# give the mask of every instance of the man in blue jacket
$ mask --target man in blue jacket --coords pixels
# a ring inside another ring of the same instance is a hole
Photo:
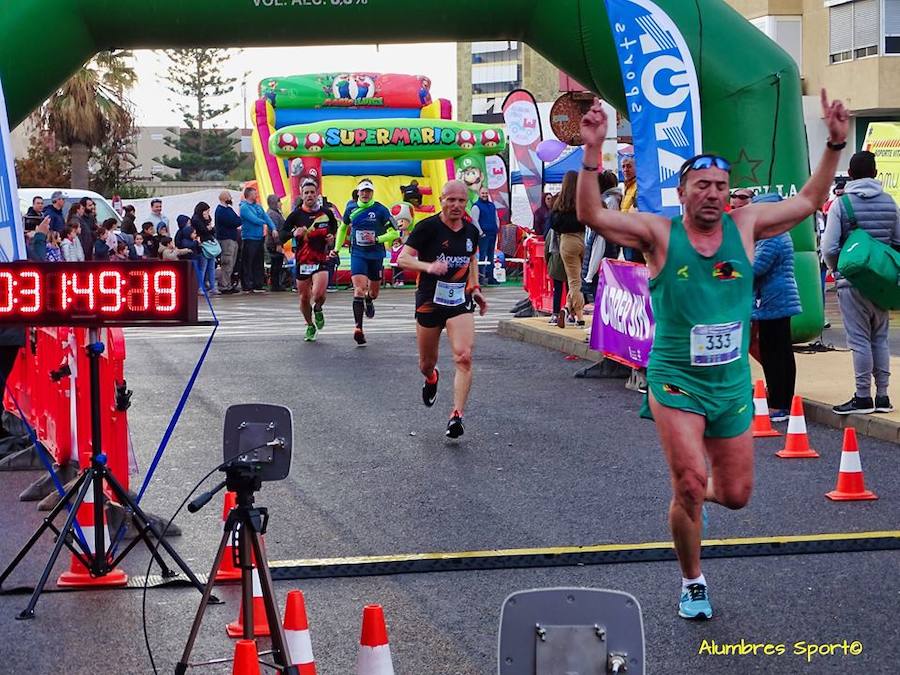
[[[215,212],[215,235],[221,247],[220,264],[217,283],[219,292],[227,295],[238,291],[232,287],[231,281],[237,257],[239,240],[241,228],[241,217],[234,211],[232,197],[230,191],[223,191],[219,197],[219,203]]]
[[[65,204],[65,194],[61,191],[57,190],[52,193],[50,206],[45,206],[43,215],[50,218],[49,227],[50,230],[62,233],[66,226],[65,216],[62,210]]]
[[[494,256],[497,237],[499,230],[499,219],[496,207],[491,200],[488,188],[482,187],[479,194],[479,198],[473,208],[473,219],[481,231],[481,235],[478,248],[479,256],[479,282],[494,285],[498,283],[494,277]]]
[[[242,256],[242,286],[244,291],[250,293],[265,292],[264,281],[264,252],[263,243],[269,228],[274,228],[274,225],[266,212],[258,202],[258,193],[255,188],[249,187],[244,190],[244,197],[240,206],[240,213],[243,245]]]

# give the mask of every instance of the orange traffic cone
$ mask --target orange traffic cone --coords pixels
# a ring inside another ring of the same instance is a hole
[[[753,390],[753,438],[763,438],[769,436],[781,436],[781,433],[772,428],[772,420],[769,419],[769,403],[766,397],[766,384],[761,380],[757,380]]]
[[[59,587],[94,587],[123,586],[127,584],[128,577],[120,568],[111,569],[107,574],[100,577],[94,577],[73,553],[69,571],[62,573],[56,582]],[[96,556],[95,545],[94,488],[91,484],[86,492],[85,497],[77,512],[76,519],[86,542],[91,556]],[[104,529],[105,535],[103,540],[108,547],[110,541],[109,532],[107,527],[105,510],[104,508],[102,522],[99,526]],[[80,547],[76,536],[75,547]],[[105,551],[99,554],[104,555]]]
[[[819,454],[809,446],[806,424],[803,409],[802,397],[795,395],[792,400],[787,432],[785,447],[776,453],[779,458],[818,458]]]
[[[285,610],[283,625],[287,647],[291,658],[291,665],[296,665],[300,675],[316,675],[316,668],[312,648],[305,605],[304,596],[300,590],[293,590],[288,593]]]
[[[234,561],[234,548],[229,540],[224,551],[221,565],[215,577],[215,582],[241,580],[241,572],[240,568],[235,566]],[[236,493],[229,491],[225,493],[222,522],[226,521],[231,511],[236,505]]]
[[[872,492],[865,489],[863,473],[859,456],[856,429],[847,427],[844,431],[844,438],[839,473],[835,490],[825,494],[829,499],[841,501],[864,500],[873,500],[879,498]]]
[[[256,644],[255,640],[239,640],[236,644],[232,675],[260,675],[259,661]]]
[[[266,614],[258,570],[255,567],[252,571],[253,603],[252,609],[253,615],[253,629],[252,633],[255,637],[270,636],[271,633]],[[229,637],[234,638],[239,638],[243,636],[244,626],[244,609],[242,601],[237,621],[230,623],[226,626],[226,631]]]
[[[369,605],[364,608],[363,619],[356,673],[360,675],[394,675],[394,672],[383,611],[381,605]]]

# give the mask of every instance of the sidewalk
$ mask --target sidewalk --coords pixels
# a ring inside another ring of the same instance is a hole
[[[859,433],[879,439],[900,444],[900,408],[889,414],[856,415],[842,416],[834,414],[830,408],[849,399],[853,392],[853,372],[850,351],[843,351],[843,338],[833,340],[840,351],[809,353],[796,353],[797,371],[796,393],[804,398],[806,420],[837,428],[853,425]],[[602,360],[602,355],[588,346],[591,316],[585,316],[588,326],[587,330],[570,327],[560,329],[547,323],[547,317],[505,320],[498,323],[498,335],[534,344],[596,362]],[[900,405],[900,357],[891,355],[891,371],[894,375],[889,393],[895,406]],[[761,367],[751,358],[754,380],[763,377]]]

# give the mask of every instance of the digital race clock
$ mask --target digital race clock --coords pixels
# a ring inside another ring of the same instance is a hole
[[[20,262],[0,265],[0,324],[19,324],[29,326],[97,326],[146,324],[150,323],[197,324],[197,281],[191,261],[130,261],[115,262],[36,263]]]

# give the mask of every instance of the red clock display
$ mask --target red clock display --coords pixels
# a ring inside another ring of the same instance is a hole
[[[191,262],[134,261],[136,262],[16,263],[0,265],[0,324],[47,325],[123,325],[156,323],[197,324],[197,282]]]

